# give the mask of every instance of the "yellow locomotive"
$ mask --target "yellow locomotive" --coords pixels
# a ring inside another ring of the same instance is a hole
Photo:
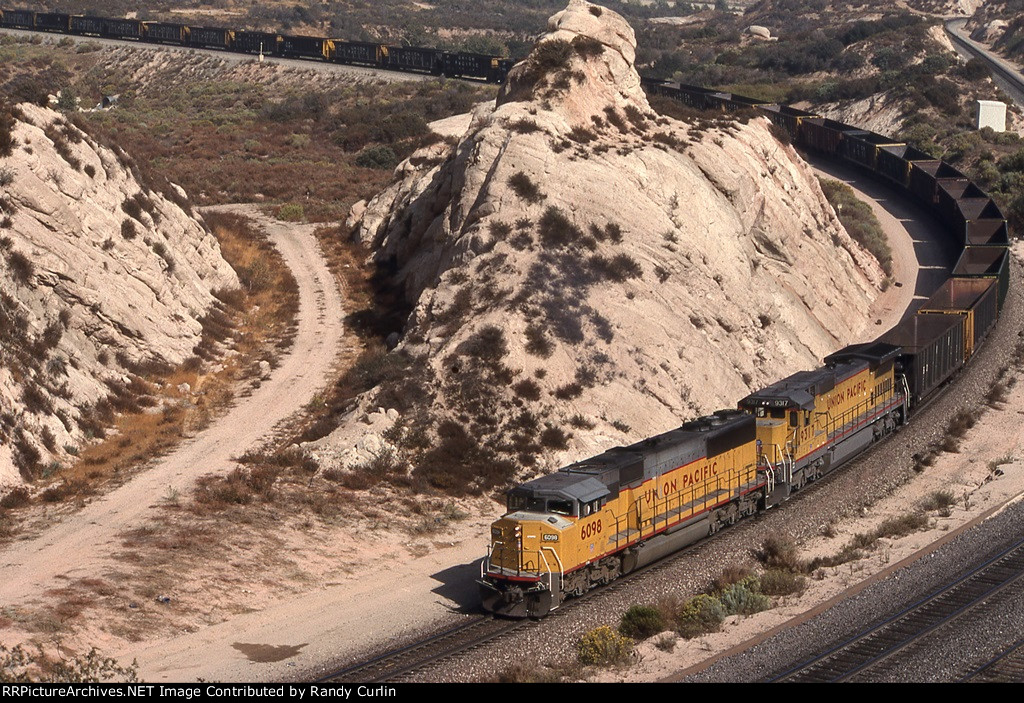
[[[877,343],[851,346],[826,358],[826,367],[794,375],[743,399],[738,410],[723,410],[626,447],[618,447],[513,488],[507,493],[507,513],[492,525],[490,548],[479,581],[484,609],[511,617],[541,617],[563,602],[692,543],[744,517],[783,501],[796,489],[828,472],[904,421],[907,407],[905,384],[894,370],[900,347]]]

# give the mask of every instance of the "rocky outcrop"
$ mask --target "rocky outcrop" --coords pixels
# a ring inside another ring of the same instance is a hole
[[[633,65],[635,42],[631,28],[618,14],[580,0],[551,18],[549,31],[526,60],[514,67],[495,103],[478,107],[458,143],[428,146],[399,167],[395,184],[353,212],[354,233],[394,275],[414,309],[394,356],[417,373],[418,393],[406,385],[366,399],[362,415],[383,420],[377,405],[404,412],[392,436],[427,480],[444,486],[441,465],[457,476],[461,462],[475,462],[479,473],[472,487],[485,488],[508,477],[495,466],[516,469],[538,463],[547,467],[670,428],[686,418],[731,405],[752,389],[819,362],[822,356],[857,337],[882,278],[878,264],[848,237],[825,200],[812,173],[790,147],[777,141],[767,121],[695,116],[684,121],[657,114],[648,103]],[[345,428],[319,448],[322,460],[353,460],[351,428]]]
[[[50,462],[66,463],[85,436],[78,422],[89,406],[130,382],[129,370],[150,362],[178,364],[190,356],[202,333],[201,319],[214,302],[213,291],[238,287],[237,276],[221,255],[218,243],[197,218],[169,199],[140,185],[125,154],[102,147],[54,111],[25,104],[12,131],[15,142],[11,155],[0,159],[3,220],[0,230],[0,324],[4,340],[0,358],[0,439],[7,450],[0,454],[0,480],[15,480],[14,462],[23,472]]]

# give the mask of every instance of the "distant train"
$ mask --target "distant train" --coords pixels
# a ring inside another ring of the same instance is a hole
[[[317,37],[138,20],[75,15],[14,9],[0,9],[0,27],[41,31],[124,40],[179,45],[184,47],[223,50],[247,54],[317,60],[397,71],[422,73],[439,76],[478,79],[493,83],[501,83],[514,63],[509,59],[476,53],[444,51],[430,48],[390,46],[384,44]]]
[[[626,447],[617,447],[509,490],[506,514],[491,526],[490,547],[479,580],[483,606],[489,612],[514,617],[542,617],[561,603],[697,541],[742,518],[782,503],[795,491],[842,465],[899,427],[976,353],[994,326],[1008,291],[1010,258],[1007,222],[995,202],[955,168],[896,140],[797,109],[707,89],[645,79],[646,89],[702,110],[729,111],[756,110],[784,129],[796,145],[861,169],[927,208],[962,254],[949,279],[920,308],[874,342],[851,345],[825,358],[822,368],[799,372],[740,400],[737,409],[723,410]]]

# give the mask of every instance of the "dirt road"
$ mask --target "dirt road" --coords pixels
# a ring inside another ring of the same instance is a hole
[[[337,355],[342,335],[343,300],[312,231],[313,226],[277,222],[261,216],[250,206],[232,206],[230,210],[253,217],[263,226],[291,269],[298,283],[300,303],[294,344],[277,369],[249,396],[241,399],[220,419],[121,487],[101,497],[39,535],[14,543],[0,555],[0,604],[13,605],[35,601],[39,595],[67,580],[97,575],[112,564],[110,553],[119,545],[117,534],[146,520],[152,508],[171,492],[190,492],[197,476],[210,473],[226,473],[236,466],[231,459],[269,439],[277,425],[303,407],[324,384]]]

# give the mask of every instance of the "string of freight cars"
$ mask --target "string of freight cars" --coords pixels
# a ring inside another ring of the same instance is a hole
[[[1010,255],[1007,223],[996,203],[954,167],[893,139],[783,105],[697,87],[645,80],[645,88],[698,109],[723,112],[755,110],[785,130],[795,145],[858,169],[932,212],[937,226],[961,253],[950,278],[915,312],[873,342],[851,345],[825,358],[821,368],[797,373],[740,399],[737,409],[723,410],[626,447],[616,447],[509,490],[506,514],[491,526],[491,543],[478,581],[485,610],[510,617],[542,617],[561,603],[704,538],[741,519],[782,503],[794,492],[860,455],[871,445],[910,421],[918,410],[976,354],[995,324],[1008,292]]]
[[[192,48],[215,49],[255,55],[265,55],[286,58],[310,59],[396,71],[422,73],[453,78],[469,78],[494,83],[502,83],[513,64],[512,60],[483,54],[444,51],[430,48],[389,46],[384,44],[317,37],[211,27],[201,27],[175,23],[75,15],[14,9],[0,9],[0,27],[174,45]]]

